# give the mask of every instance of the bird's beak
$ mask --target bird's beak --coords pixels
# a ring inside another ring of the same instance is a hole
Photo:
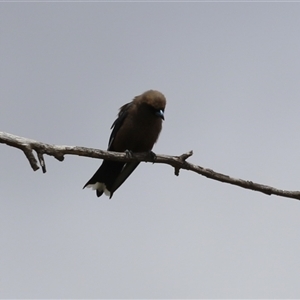
[[[164,112],[161,110],[160,110],[155,113],[156,115],[157,116],[164,120]]]

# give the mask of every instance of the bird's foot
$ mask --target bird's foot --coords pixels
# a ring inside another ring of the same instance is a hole
[[[148,153],[148,154],[152,161],[153,159],[155,161],[157,157],[155,153],[154,152],[150,150]]]
[[[126,149],[125,152],[127,158],[132,158],[133,156],[133,152],[130,150]]]

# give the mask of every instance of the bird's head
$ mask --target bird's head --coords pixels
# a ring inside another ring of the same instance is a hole
[[[164,112],[166,104],[166,99],[164,95],[160,92],[155,90],[148,90],[136,98],[137,102],[141,105],[145,106],[151,112],[156,116],[164,120]]]

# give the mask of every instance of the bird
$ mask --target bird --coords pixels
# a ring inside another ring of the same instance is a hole
[[[166,102],[165,96],[160,92],[156,90],[149,90],[134,98],[131,102],[127,103],[120,107],[118,115],[111,127],[112,131],[109,140],[107,151],[124,152],[131,154],[137,152],[148,152],[155,156],[152,149],[158,138],[162,128],[162,122],[165,118],[164,117]],[[128,163],[109,160],[103,160],[102,164],[89,181],[85,184],[83,188],[87,187],[96,190],[97,198],[104,194],[111,198],[115,192],[138,166],[140,162],[128,162]]]

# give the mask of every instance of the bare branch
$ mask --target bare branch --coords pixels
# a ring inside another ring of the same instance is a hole
[[[125,153],[106,151],[90,148],[74,146],[64,146],[52,145],[25,138],[2,132],[0,132],[0,142],[19,149],[23,151],[27,158],[33,170],[35,171],[39,169],[38,162],[34,155],[33,150],[36,152],[40,165],[44,173],[46,172],[46,166],[43,156],[44,154],[55,157],[58,161],[64,161],[64,155],[75,155],[87,157],[113,160],[125,162],[136,161],[140,161],[167,164],[171,166],[175,169],[175,175],[179,176],[179,170],[182,169],[192,171],[211,179],[253,190],[264,193],[268,195],[275,195],[300,200],[300,191],[289,191],[277,189],[273,187],[231,177],[230,176],[215,172],[210,169],[206,169],[200,166],[192,164],[186,161],[193,154],[192,150],[179,156],[158,155],[154,156],[148,153],[134,153],[130,156]]]

